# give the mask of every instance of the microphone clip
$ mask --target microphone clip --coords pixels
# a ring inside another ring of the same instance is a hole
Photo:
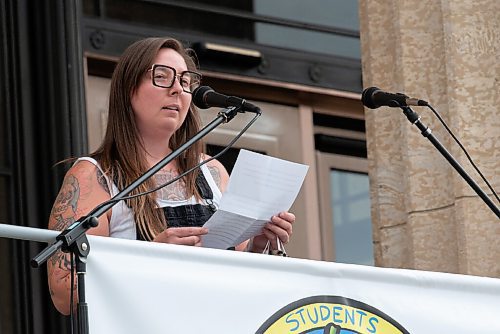
[[[218,116],[222,116],[224,119],[224,123],[228,123],[230,121],[235,117],[238,112],[243,112],[245,111],[241,111],[241,107],[231,106],[232,107],[225,108],[221,110],[218,112]]]

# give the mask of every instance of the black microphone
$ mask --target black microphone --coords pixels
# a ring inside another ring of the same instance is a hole
[[[427,106],[428,102],[421,100],[409,97],[403,94],[399,93],[394,94],[385,92],[376,87],[371,87],[364,90],[362,94],[362,101],[363,105],[369,108],[374,109],[383,106],[393,107],[414,106]]]
[[[248,102],[244,99],[237,97],[233,96],[229,96],[219,93],[215,92],[211,87],[207,86],[201,86],[194,89],[192,94],[193,98],[192,99],[193,102],[198,108],[205,109],[212,107],[219,107],[223,108],[234,107],[239,107],[243,112],[246,111],[252,112],[260,114],[261,113],[260,108]]]

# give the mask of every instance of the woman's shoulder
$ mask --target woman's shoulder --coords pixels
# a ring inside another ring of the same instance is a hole
[[[226,169],[222,163],[216,159],[213,159],[206,163],[206,165],[210,170],[217,169],[220,173],[224,173],[227,174],[227,170]],[[204,161],[213,157],[207,154],[203,154],[202,159]]]
[[[206,164],[207,166],[220,167],[224,167],[217,159],[213,159]],[[203,153],[201,157],[202,162],[203,161],[213,158],[213,157],[205,153]]]
[[[99,168],[99,164],[95,159],[88,157],[81,157],[74,160],[72,166],[71,166],[66,174],[68,175],[69,174],[85,172],[95,172],[95,170]]]
[[[206,165],[218,187],[222,190],[223,192],[227,184],[229,177],[228,173],[226,169],[223,164],[216,159],[212,159],[214,160],[209,161]],[[204,161],[211,158],[211,156],[204,153],[202,157]]]
[[[88,187],[92,188],[97,184],[101,186],[106,193],[110,194],[109,186],[106,178],[101,169],[100,165],[95,159],[86,157],[76,159],[71,167],[67,172],[65,176],[65,180],[73,180],[71,181],[78,184],[82,187]]]
[[[87,157],[83,157],[74,160],[73,164],[66,173],[66,177],[75,177],[81,182],[90,182],[98,179],[103,176],[99,163],[95,159]]]

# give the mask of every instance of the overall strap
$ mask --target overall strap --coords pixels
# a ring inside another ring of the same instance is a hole
[[[203,199],[213,199],[213,193],[201,169],[198,173],[196,180],[196,185],[199,192]]]
[[[208,208],[213,212],[214,212],[218,209],[216,207],[213,203],[213,193],[202,171],[200,170],[197,176],[196,180],[196,184],[197,188],[200,193],[201,197],[205,200],[208,205]]]

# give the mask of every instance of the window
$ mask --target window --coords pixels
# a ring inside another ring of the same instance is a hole
[[[309,52],[360,59],[358,5],[357,1],[333,0],[316,0],[312,1],[292,0],[283,1],[275,0],[254,0],[254,10],[256,14],[275,17],[282,19],[304,24],[303,28],[289,26],[270,23],[256,23],[255,30],[255,39],[257,43]],[[306,24],[317,28],[307,29]]]
[[[238,1],[220,0],[216,1],[204,0],[178,1],[169,0],[83,0],[84,35],[82,39],[85,51],[113,56],[119,56],[125,47],[143,36],[173,36],[197,51],[201,70],[235,74],[275,81],[289,82],[353,92],[362,92],[361,74],[358,2],[353,0],[313,0],[309,1],[293,0],[244,0]]]
[[[374,265],[372,233],[372,228],[370,214],[369,182],[368,174],[334,169],[330,171],[330,184],[332,215],[333,233],[334,251],[335,261],[338,262],[369,265]]]

